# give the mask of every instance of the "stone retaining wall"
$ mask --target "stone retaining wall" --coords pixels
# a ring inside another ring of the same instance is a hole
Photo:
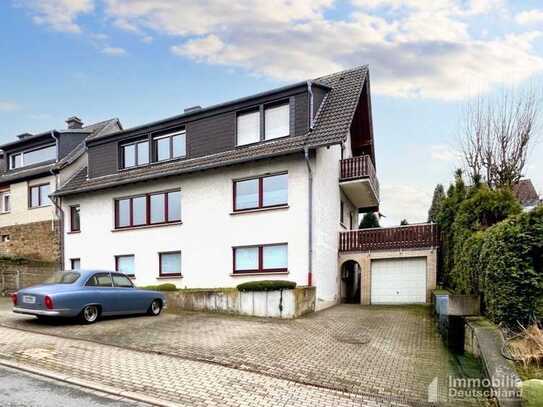
[[[0,294],[4,295],[18,290],[22,288],[41,283],[57,271],[57,265],[56,263],[27,260],[20,260],[0,258]]]
[[[50,262],[58,262],[60,255],[60,248],[58,238],[58,221],[43,221],[38,222],[0,227],[0,256],[8,256],[21,257]]]
[[[315,287],[299,287],[289,290],[258,292],[241,292],[234,288],[199,290],[183,290],[172,292],[165,292],[168,303],[168,311],[173,312],[183,310],[217,312],[264,317],[287,318],[294,318],[315,311],[315,305],[316,291]]]

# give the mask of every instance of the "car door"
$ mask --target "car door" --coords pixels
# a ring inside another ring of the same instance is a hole
[[[144,302],[144,296],[138,294],[138,290],[135,289],[130,279],[122,273],[112,273],[112,277],[116,299],[115,304],[116,312],[121,313],[137,313],[147,311]]]
[[[115,313],[115,299],[113,293],[113,286],[111,274],[107,272],[97,272],[90,277],[85,285],[85,290],[86,290],[89,303],[93,303],[100,304],[102,308],[102,315],[110,315]]]

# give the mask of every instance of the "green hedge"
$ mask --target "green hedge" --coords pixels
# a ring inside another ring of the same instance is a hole
[[[486,231],[479,255],[480,273],[480,281],[486,312],[489,318],[496,322],[503,322],[512,327],[518,327],[517,321],[525,325],[531,322],[532,315],[537,314],[543,291],[543,206],[536,210],[512,217],[494,226]]]
[[[236,287],[240,291],[269,291],[287,289],[292,289],[296,287],[296,283],[288,281],[280,280],[264,280],[260,281],[253,281],[240,284]]]
[[[165,284],[153,285],[152,285],[141,287],[143,289],[157,291],[176,291],[178,290],[175,284],[169,283],[163,283]]]

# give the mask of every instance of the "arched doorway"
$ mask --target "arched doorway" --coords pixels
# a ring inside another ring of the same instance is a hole
[[[340,275],[341,282],[340,291],[341,299],[341,303],[356,304],[360,304],[361,300],[361,267],[355,260],[348,260],[341,265],[341,277]]]

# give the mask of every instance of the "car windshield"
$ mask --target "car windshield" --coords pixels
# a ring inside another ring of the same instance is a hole
[[[45,281],[45,284],[71,284],[75,282],[79,279],[80,275],[80,273],[70,271],[68,272],[58,272]]]

